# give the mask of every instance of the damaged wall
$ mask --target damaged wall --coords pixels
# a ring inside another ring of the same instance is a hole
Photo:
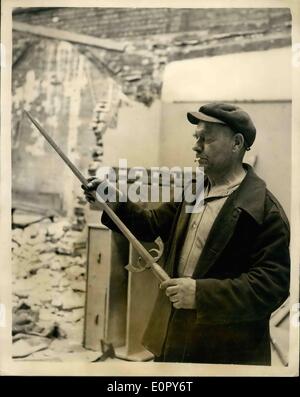
[[[145,9],[131,8],[53,8],[30,13],[30,9],[20,10],[14,16],[14,21],[25,22],[31,24],[66,30],[71,32],[82,33],[101,38],[109,38],[125,45],[125,51],[109,51],[88,47],[82,48],[95,63],[104,67],[120,84],[124,93],[149,106],[155,98],[159,98],[161,89],[162,73],[166,64],[172,61],[199,57],[282,47],[290,44],[291,20],[290,10],[286,8],[208,9],[181,9],[153,8]]]
[[[13,162],[13,184],[15,196],[20,200],[24,192],[33,192],[32,202],[35,200],[34,193],[40,192],[59,195],[62,200],[61,204],[64,210],[72,210],[76,189],[74,177],[64,165],[45,140],[23,114],[24,109],[31,112],[40,122],[64,151],[75,163],[81,170],[86,170],[91,162],[91,149],[95,144],[95,138],[90,126],[97,101],[107,97],[110,85],[110,79],[98,69],[70,43],[62,41],[48,40],[40,40],[13,69],[13,150],[12,154]]]
[[[37,11],[33,8],[19,8],[14,11],[14,19],[36,25],[43,25],[104,38],[134,38],[144,36],[196,31],[198,30],[205,31],[209,34],[230,32],[241,33],[250,33],[254,29],[265,32],[276,26],[278,31],[283,31],[290,23],[290,10],[286,8],[188,8],[101,8],[89,8],[85,7],[75,8],[54,8],[41,8]]]

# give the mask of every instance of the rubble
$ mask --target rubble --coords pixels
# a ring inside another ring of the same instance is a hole
[[[59,255],[72,255],[73,251],[72,253],[72,250],[64,247],[57,247],[55,251],[56,254]]]
[[[81,266],[77,265],[73,265],[75,266],[72,266],[67,269],[66,270],[66,274],[69,280],[75,280],[79,278],[80,276],[84,276],[85,274],[85,269]]]
[[[84,216],[85,212],[84,213],[84,208],[82,207],[78,207],[80,206],[74,208],[74,214],[77,216]]]
[[[74,230],[71,223],[64,219],[55,219],[53,224],[48,219],[22,229],[17,228],[12,231],[12,252],[13,288],[13,357],[19,359],[27,357],[29,359],[39,353],[50,359],[53,355],[49,352],[52,346],[51,339],[64,338],[63,344],[68,345],[69,340],[78,345],[82,345],[86,280],[86,242],[85,227],[80,231]],[[75,214],[83,223],[84,212],[79,205],[75,209]]]
[[[61,221],[52,224],[48,226],[46,234],[49,240],[53,242],[59,241],[70,228],[70,226],[68,222],[66,221]]]
[[[136,74],[127,75],[125,78],[126,81],[131,82],[137,81],[141,79],[142,78],[142,74],[140,73],[134,73]]]
[[[13,316],[12,333],[13,335],[17,334],[21,332],[28,332],[32,331],[36,328],[36,324],[38,319],[38,312],[33,310],[32,310],[30,306],[24,303],[23,303],[16,307],[13,311]]]
[[[12,357],[15,358],[21,358],[26,357],[37,351],[44,350],[48,348],[49,344],[48,342],[38,340],[34,337],[33,337],[28,340],[25,340],[21,339],[13,343],[12,350]]]
[[[86,288],[86,282],[83,280],[79,281],[75,281],[71,283],[71,288],[72,286],[73,291],[85,292]]]
[[[57,339],[63,339],[67,337],[67,335],[65,331],[58,325],[60,324],[54,323],[53,326],[52,326],[45,332],[45,336],[48,338]]]
[[[85,206],[87,202],[85,198],[82,196],[78,196],[76,197],[78,205]]]

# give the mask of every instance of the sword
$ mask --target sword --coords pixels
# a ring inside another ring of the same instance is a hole
[[[106,202],[101,202],[101,206],[105,209],[104,210],[111,219],[122,232],[139,254],[141,258],[145,261],[146,267],[150,269],[156,278],[161,282],[168,280],[170,278],[168,274],[164,271],[160,265],[155,262],[155,258],[150,254],[133,234],[109,206]],[[24,110],[25,113],[30,120],[35,126],[65,163],[70,168],[73,173],[81,183],[83,185],[87,187],[88,183],[87,179],[83,175],[78,169],[60,148],[41,125],[32,116],[28,111]],[[99,203],[95,193],[92,193],[97,203]],[[133,270],[132,266],[129,266],[128,269]]]

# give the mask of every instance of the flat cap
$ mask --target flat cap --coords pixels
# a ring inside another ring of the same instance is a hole
[[[235,133],[241,133],[244,137],[247,148],[250,148],[254,141],[256,136],[256,129],[249,115],[245,111],[238,107],[234,105],[226,103],[219,103],[215,102],[204,105],[200,107],[198,112],[188,112],[187,115],[188,120],[193,124],[197,124],[201,121],[211,122],[228,125]]]

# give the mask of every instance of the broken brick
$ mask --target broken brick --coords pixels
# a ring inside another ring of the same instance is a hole
[[[74,210],[74,215],[77,216],[84,216],[85,212],[84,213],[84,208],[82,207],[75,207]]]

